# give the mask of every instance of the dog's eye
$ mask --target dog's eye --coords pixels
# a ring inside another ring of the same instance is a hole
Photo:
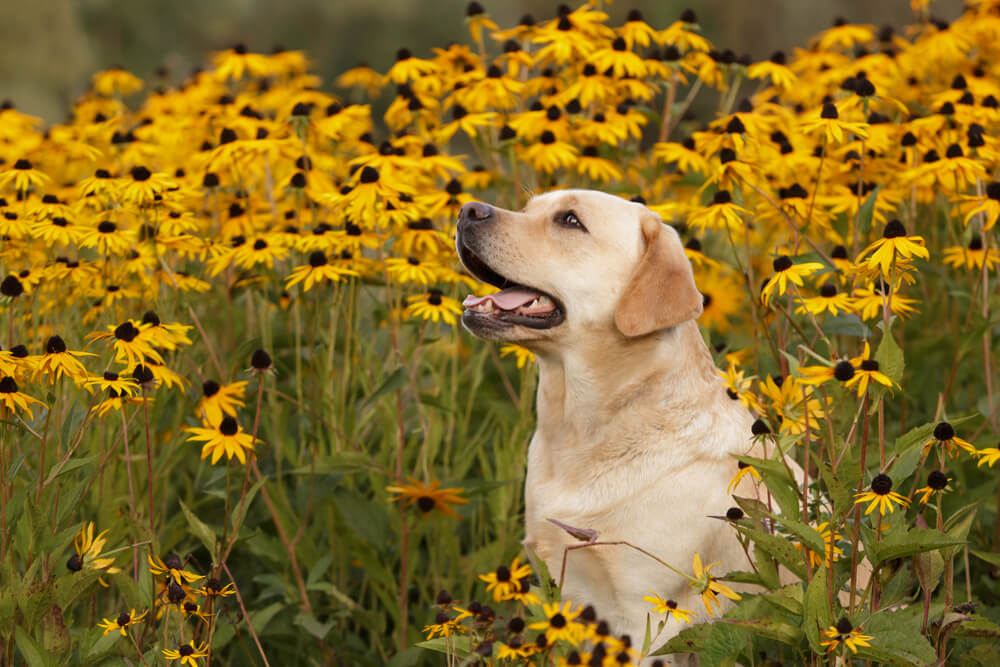
[[[556,215],[555,221],[561,225],[568,227],[579,229],[583,231],[587,231],[573,211],[565,211]]]

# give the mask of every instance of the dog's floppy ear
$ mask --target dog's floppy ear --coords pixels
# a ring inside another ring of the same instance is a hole
[[[685,254],[675,230],[664,225],[660,217],[651,211],[646,210],[640,215],[641,232],[646,244],[644,255],[619,301],[615,314],[615,323],[620,332],[629,337],[645,335],[698,317],[702,312],[703,298],[696,288],[690,262]]]

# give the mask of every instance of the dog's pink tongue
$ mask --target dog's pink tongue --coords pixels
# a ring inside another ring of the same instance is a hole
[[[510,288],[497,293],[492,294],[481,297],[470,295],[465,298],[462,305],[468,308],[473,308],[488,300],[492,300],[495,305],[501,309],[506,310],[513,310],[528,303],[541,296],[538,292],[523,288]]]

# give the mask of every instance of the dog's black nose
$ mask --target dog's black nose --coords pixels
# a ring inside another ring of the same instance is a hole
[[[493,209],[489,205],[479,202],[467,202],[461,209],[459,215],[459,219],[469,222],[480,222],[489,219],[493,214]]]

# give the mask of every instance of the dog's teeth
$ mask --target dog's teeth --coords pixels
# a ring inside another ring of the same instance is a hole
[[[528,308],[537,307],[539,304],[539,298],[535,298],[532,302],[528,304]]]
[[[541,296],[535,300],[533,305],[537,305],[548,306],[554,303],[552,301],[548,296]]]

